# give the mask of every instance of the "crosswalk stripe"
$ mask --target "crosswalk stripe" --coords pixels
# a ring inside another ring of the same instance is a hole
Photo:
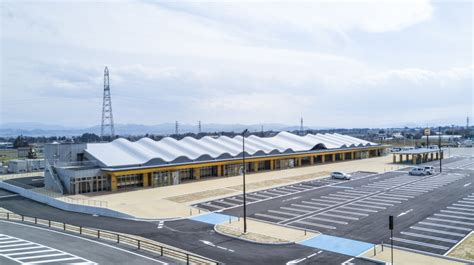
[[[283,221],[281,220],[286,220],[287,218],[275,216],[271,215],[265,214],[256,213],[255,216],[263,217],[273,219]]]
[[[33,259],[46,257],[63,256],[67,256],[70,254],[64,253],[60,252],[62,253],[47,254],[43,255],[32,256],[16,258],[18,260],[22,260]]]
[[[395,241],[397,241],[405,243],[419,245],[428,247],[438,249],[447,250],[450,248],[433,244],[426,243],[412,240],[404,239],[395,237],[391,238]]]
[[[79,260],[82,258],[74,257],[71,257],[67,258],[60,259],[44,260],[32,262],[29,262],[29,264],[39,264],[46,263],[57,262],[71,260]]]
[[[339,201],[339,202],[341,201],[345,201],[349,200],[345,198],[340,198],[328,196],[320,196],[320,198],[332,200]]]
[[[305,225],[313,226],[318,227],[329,229],[336,229],[336,227],[327,225],[320,224],[316,223],[312,223],[304,221],[297,221],[296,223],[302,224]]]
[[[32,246],[30,247],[17,248],[13,249],[0,250],[0,253],[3,253],[12,251],[25,250],[31,249],[46,248],[43,246]]]
[[[425,231],[434,233],[443,234],[454,236],[463,237],[466,235],[464,234],[454,232],[450,232],[444,231],[433,229],[420,227],[414,226],[413,226],[409,228],[411,229]]]
[[[419,222],[419,224],[431,226],[441,227],[453,229],[464,231],[471,231],[471,229],[467,228],[462,228],[457,226],[453,226],[441,224],[425,222]]]
[[[457,201],[460,203],[469,204],[474,204],[474,202],[459,200],[461,201]]]
[[[336,203],[336,202],[328,200],[319,199],[315,199],[311,198],[312,201],[322,202],[331,203],[332,206],[334,203]]]
[[[436,221],[445,222],[460,224],[472,226],[474,226],[474,223],[458,221],[449,220],[445,219],[437,218],[428,217],[427,219]]]
[[[401,234],[408,235],[410,236],[424,238],[429,239],[436,240],[444,242],[452,243],[456,243],[459,241],[457,240],[447,239],[445,238],[433,236],[426,235],[414,233],[408,232],[401,232]]]
[[[39,253],[53,252],[57,251],[53,249],[45,249],[47,250],[43,250],[31,251],[23,252],[8,254],[5,256],[12,256],[23,255]]]
[[[233,207],[231,206],[235,206],[238,204],[228,202],[221,200],[216,202],[227,205]]]
[[[8,241],[1,241],[0,244],[1,245],[10,243],[21,242],[22,240],[15,239],[11,239]]]
[[[9,245],[0,246],[0,249],[12,247],[22,246],[26,245],[30,245],[34,243],[28,242],[24,242],[26,243],[22,243]]]

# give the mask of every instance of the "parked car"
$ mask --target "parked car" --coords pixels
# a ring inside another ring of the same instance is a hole
[[[424,169],[427,174],[432,175],[435,173],[435,170],[433,166],[425,166]]]
[[[398,152],[402,150],[402,149],[398,147],[394,147],[389,150],[393,153],[394,152]]]
[[[425,168],[423,167],[414,167],[416,168],[412,168],[409,172],[409,175],[424,176],[428,174],[425,170]]]
[[[331,178],[336,179],[350,180],[351,179],[351,175],[343,172],[332,172],[331,174]]]

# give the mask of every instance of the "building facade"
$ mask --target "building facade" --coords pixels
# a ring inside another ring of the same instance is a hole
[[[243,138],[239,136],[232,138],[224,136],[214,138],[207,136],[200,139],[189,137],[179,140],[167,137],[159,141],[143,138],[135,142],[131,142],[125,139],[118,139],[108,143],[80,144],[53,144],[45,146],[45,155],[47,162],[45,173],[45,181],[46,187],[66,193],[75,194],[102,191],[114,191],[138,187],[155,187],[173,185],[192,180],[198,180],[206,178],[235,176],[242,173]],[[252,135],[245,138],[246,173],[285,169],[340,161],[383,156],[387,147],[349,136],[338,134],[310,134],[300,136],[286,132],[282,132],[272,137],[260,137]]]

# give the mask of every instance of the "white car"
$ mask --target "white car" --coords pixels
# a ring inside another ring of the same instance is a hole
[[[425,166],[424,169],[427,174],[432,175],[435,173],[435,170],[433,166]]]
[[[331,174],[331,178],[336,179],[350,180],[351,179],[351,175],[343,172],[332,172]]]
[[[424,167],[416,167],[412,168],[409,172],[409,175],[426,176],[424,175],[430,174],[426,172]]]

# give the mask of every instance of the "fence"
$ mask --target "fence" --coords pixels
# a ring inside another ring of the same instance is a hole
[[[59,200],[69,203],[83,205],[89,206],[93,206],[105,208],[108,208],[108,202],[106,201],[96,200],[90,199],[74,198],[68,197],[56,192],[45,190],[47,189],[39,188],[34,188],[36,189],[31,189],[36,192],[47,196]]]
[[[186,262],[186,264],[219,264],[218,262],[207,258],[183,251],[175,249],[152,242],[147,241],[126,236],[120,234],[102,230],[73,225],[45,219],[6,212],[0,212],[0,218],[13,221],[19,221],[32,224],[46,226],[53,229],[57,229],[68,232],[79,234],[83,236],[99,239],[106,241],[124,245],[135,248],[139,250],[145,251],[153,255],[170,257],[176,259]]]

